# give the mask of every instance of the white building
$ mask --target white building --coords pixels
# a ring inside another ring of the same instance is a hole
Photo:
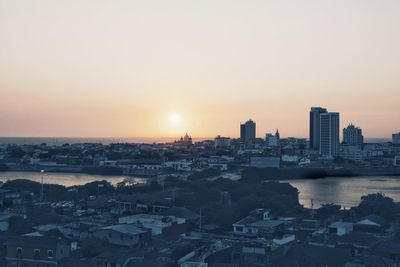
[[[282,155],[281,160],[282,158],[282,162],[293,163],[297,163],[299,160],[299,156],[295,155]]]
[[[170,168],[176,171],[191,171],[192,169],[192,162],[190,161],[167,161],[169,162],[165,162],[163,165],[164,168]]]
[[[341,236],[351,233],[353,230],[353,223],[349,222],[336,222],[329,225],[329,233],[331,233]]]

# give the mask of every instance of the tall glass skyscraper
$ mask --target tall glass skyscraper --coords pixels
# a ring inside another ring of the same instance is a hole
[[[243,124],[240,125],[240,139],[242,144],[246,147],[250,147],[255,144],[256,138],[256,123],[250,119],[251,120],[249,120]]]
[[[338,154],[340,141],[339,140],[340,132],[339,134],[340,121],[338,112],[331,112],[327,113],[320,114],[320,154],[324,156],[334,156]]]
[[[310,111],[310,127],[309,138],[310,142],[309,147],[314,150],[319,150],[320,142],[320,115],[327,112],[327,109],[319,107],[312,107]]]

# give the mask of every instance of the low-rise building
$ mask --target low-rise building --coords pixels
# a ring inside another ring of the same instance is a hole
[[[133,247],[147,243],[150,243],[151,239],[151,233],[146,229],[138,227],[136,224],[116,224],[118,225],[113,225],[100,228],[95,231],[93,235],[94,237],[106,240],[110,243],[113,244],[122,246]]]
[[[228,137],[223,137],[218,135],[214,140],[214,146],[217,148],[227,148],[231,146],[231,139]]]
[[[363,158],[363,150],[361,146],[357,145],[341,144],[340,146],[339,155],[341,158],[354,161],[361,161]]]
[[[20,236],[11,239],[6,242],[6,261],[7,267],[22,266],[27,267],[48,266],[50,267],[57,266],[59,260],[69,256],[70,252],[70,245],[63,239],[56,237],[34,236]]]
[[[193,165],[191,161],[187,161],[181,160],[183,161],[168,161],[163,164],[164,169],[165,168],[169,168],[172,169],[176,171],[191,171],[192,169],[192,165]]]
[[[150,229],[153,236],[162,234],[166,234],[174,232],[180,232],[185,229],[186,225],[186,220],[183,218],[179,218],[172,216],[166,216],[147,214],[138,214],[119,218],[119,224],[134,224],[143,228]]]
[[[280,166],[280,157],[271,157],[257,156],[253,156],[251,157],[250,158],[250,165],[251,167],[260,168],[266,168],[270,167],[275,168],[279,168]]]
[[[394,166],[400,166],[400,156],[395,156],[394,159]]]
[[[349,222],[335,222],[331,224],[330,224],[328,228],[329,228],[329,233],[335,234],[339,236],[342,236],[351,233],[353,230],[353,223]]]

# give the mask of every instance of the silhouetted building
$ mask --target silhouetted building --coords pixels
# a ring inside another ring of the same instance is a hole
[[[319,150],[320,142],[320,115],[327,112],[327,109],[319,107],[312,107],[310,113],[310,134],[309,132],[310,143],[309,148],[315,150]]]
[[[240,125],[240,135],[241,143],[246,147],[250,147],[255,144],[256,138],[256,123],[250,119],[251,120],[249,120],[243,124]]]
[[[362,129],[358,127],[356,127],[352,124],[350,124],[345,128],[343,130],[343,143],[349,145],[357,145],[361,146],[363,143],[364,138],[363,137],[362,133]]]
[[[392,143],[395,144],[400,144],[400,132],[398,133],[396,133],[392,134]]]
[[[231,139],[228,137],[223,137],[218,135],[214,140],[214,146],[218,148],[219,147],[230,147],[231,145]]]
[[[190,136],[186,133],[184,136],[180,136],[182,137],[178,140],[174,142],[174,144],[184,146],[191,146],[193,143],[192,137]]]
[[[270,147],[274,147],[279,146],[280,142],[280,135],[278,129],[275,134],[276,135],[270,134],[272,133],[267,133],[266,136],[265,140],[266,142],[266,146]]]
[[[338,154],[339,148],[339,112],[330,112],[328,113],[324,113],[320,114],[320,154],[324,156],[334,156]]]

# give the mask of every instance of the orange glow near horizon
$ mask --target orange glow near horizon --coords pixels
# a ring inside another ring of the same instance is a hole
[[[109,1],[26,0],[22,1],[2,0],[0,6],[0,136],[67,137],[179,137],[187,132],[194,137],[239,136],[239,124],[251,118],[257,122],[257,136],[262,137],[278,128],[283,136],[307,137],[310,106],[321,106],[341,113],[341,129],[351,122],[362,128],[366,138],[390,137],[392,133],[400,131],[400,1],[387,0],[323,1],[192,1],[176,0],[122,1],[117,4]]]

